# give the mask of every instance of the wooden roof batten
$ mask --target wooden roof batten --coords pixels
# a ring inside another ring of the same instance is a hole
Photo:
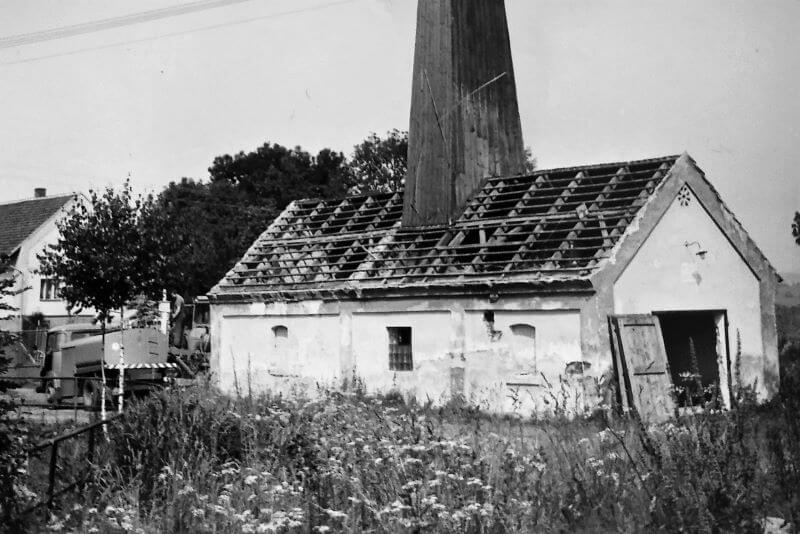
[[[552,180],[552,176],[564,176],[565,171],[551,170],[486,182],[452,224],[407,227],[401,225],[401,211],[391,208],[403,202],[403,192],[358,198],[345,203],[341,200],[293,202],[259,238],[241,260],[212,291],[212,296],[235,295],[235,299],[288,299],[353,297],[356,291],[414,291],[432,284],[452,291],[507,281],[545,289],[551,282],[581,289],[611,253],[638,212],[666,177],[677,156],[571,169],[569,179]],[[543,187],[550,188],[547,209],[540,208],[537,196]],[[340,227],[333,233],[330,215],[339,207]],[[483,213],[469,209],[484,201],[487,208]],[[519,191],[515,196],[506,195],[512,186]],[[327,211],[326,218],[311,215]]]

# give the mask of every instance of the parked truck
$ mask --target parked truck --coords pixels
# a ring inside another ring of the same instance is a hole
[[[102,367],[104,372],[110,398],[115,398],[120,392],[117,388],[119,384],[119,374],[124,367],[124,389],[126,394],[148,391],[155,387],[161,387],[178,376],[179,366],[169,360],[167,335],[152,327],[121,328],[116,326],[107,327],[104,344],[100,324],[67,324],[48,330],[44,365],[42,371],[43,385],[54,403],[68,397],[81,397],[83,405],[88,408],[96,407],[100,399]]]

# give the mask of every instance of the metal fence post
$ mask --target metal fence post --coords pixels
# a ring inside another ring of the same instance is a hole
[[[58,441],[53,441],[51,447],[51,453],[48,478],[49,480],[48,486],[47,503],[48,508],[52,506],[53,497],[54,491],[58,449]]]
[[[77,421],[78,401],[78,382],[77,378],[73,377],[73,404],[74,412],[73,417],[75,421]]]
[[[90,464],[93,460],[95,443],[95,432],[93,427],[89,432],[88,442],[87,459]]]

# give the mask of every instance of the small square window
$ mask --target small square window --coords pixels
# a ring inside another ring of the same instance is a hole
[[[412,335],[410,327],[387,327],[389,339],[389,369],[396,371],[413,371],[412,341]]]

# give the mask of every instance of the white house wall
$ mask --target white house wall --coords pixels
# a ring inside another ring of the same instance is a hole
[[[579,298],[554,296],[549,298],[505,297],[495,304],[483,299],[451,298],[322,303],[318,301],[292,303],[216,304],[212,306],[212,368],[222,389],[234,393],[247,393],[246,383],[255,391],[308,390],[316,384],[338,386],[355,378],[370,392],[398,391],[409,397],[443,403],[456,395],[494,411],[528,410],[543,406],[542,398],[550,398],[553,388],[560,391],[567,364],[581,361]],[[389,327],[408,327],[412,329],[413,371],[389,370]],[[291,347],[281,369],[274,370],[273,328],[279,325],[288,327]],[[535,355],[514,341],[511,325],[528,325],[535,328]],[[490,328],[484,320],[484,311],[494,312],[494,326]]]
[[[740,337],[742,354],[741,367],[742,379],[749,383],[764,384],[764,360],[759,280],[690,190],[690,194],[676,197],[614,285],[614,311],[619,314],[648,313],[660,311],[727,310],[729,325],[728,333],[731,349],[731,359],[735,358],[737,331]]]
[[[325,385],[333,385],[339,374],[339,317],[330,315],[314,315],[286,316],[270,314],[260,316],[234,315],[226,317],[219,333],[221,340],[216,357],[219,382],[223,389],[233,393],[237,391],[241,394],[271,391],[287,392],[292,388],[313,386],[315,382]],[[288,334],[286,340],[276,340],[275,327],[285,327]]]

